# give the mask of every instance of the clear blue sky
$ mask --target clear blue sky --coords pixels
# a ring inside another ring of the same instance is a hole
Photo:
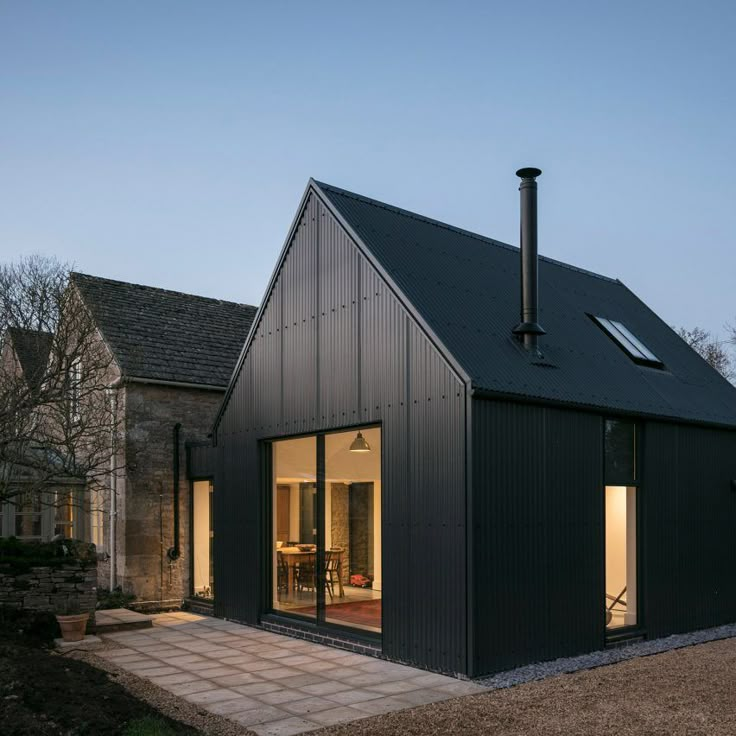
[[[45,2],[0,0],[0,261],[35,252],[55,255],[88,273],[258,304],[303,190],[311,176],[516,244],[519,235],[516,167],[540,166],[540,249],[544,254],[622,279],[669,322],[721,331],[725,319],[736,320],[736,5],[732,2],[303,2]]]

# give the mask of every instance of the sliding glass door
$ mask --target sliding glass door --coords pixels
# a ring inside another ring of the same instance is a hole
[[[377,633],[381,630],[381,428],[368,428],[272,442],[272,605],[274,610],[316,621]]]

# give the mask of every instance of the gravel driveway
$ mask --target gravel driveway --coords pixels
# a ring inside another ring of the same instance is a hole
[[[397,712],[315,732],[321,736],[353,736],[364,734],[375,736],[426,734],[487,734],[491,736],[613,734],[620,736],[643,735],[683,735],[733,736],[736,732],[736,639],[732,638],[631,660],[618,664],[556,677],[515,687]]]

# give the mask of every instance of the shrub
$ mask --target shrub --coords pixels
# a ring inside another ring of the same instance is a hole
[[[14,537],[0,539],[0,568],[8,568],[17,573],[27,572],[33,567],[59,567],[72,560],[80,561],[84,565],[96,565],[96,553],[94,545],[74,540],[59,540],[48,542],[29,542],[21,541]]]
[[[0,637],[24,642],[29,645],[44,647],[53,645],[54,639],[60,637],[60,630],[54,614],[50,612],[36,611],[31,611],[20,609],[8,609],[0,607]]]
[[[123,592],[121,587],[119,586],[111,591],[104,588],[98,588],[97,595],[97,603],[96,608],[100,610],[120,608],[125,608],[136,599],[134,595]]]

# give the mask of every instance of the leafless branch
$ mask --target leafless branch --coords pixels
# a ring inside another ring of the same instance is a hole
[[[736,376],[736,365],[733,358],[726,347],[726,343],[719,340],[709,332],[697,326],[691,330],[682,327],[676,329],[679,335],[714,368],[726,378],[730,380]]]
[[[47,500],[49,487],[55,484],[75,484],[91,491],[107,487],[114,436],[119,432],[118,421],[112,410],[108,389],[115,378],[113,358],[101,338],[91,315],[73,286],[69,284],[69,268],[54,259],[33,256],[11,264],[0,265],[0,325],[3,329],[3,343],[0,355],[0,504],[22,493]]]

